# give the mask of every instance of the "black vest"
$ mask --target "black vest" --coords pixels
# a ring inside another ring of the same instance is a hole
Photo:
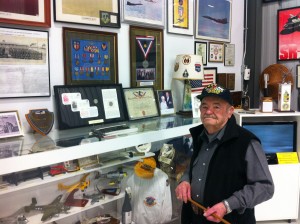
[[[233,115],[228,122],[223,136],[220,143],[211,159],[205,184],[204,197],[204,207],[210,207],[231,196],[234,192],[243,188],[247,183],[246,164],[245,157],[248,146],[251,140],[254,139],[259,140],[255,135],[237,125]],[[232,224],[255,224],[254,208],[252,209],[246,209],[243,214],[239,214],[235,211],[223,217]],[[191,160],[192,165],[199,152],[202,143],[201,138],[197,138],[204,129],[203,125],[200,125],[189,130],[193,138],[194,150]],[[208,221],[203,216],[197,217],[198,222],[193,222],[189,219],[185,220],[185,218],[194,216],[189,204],[184,204],[182,214],[182,223],[213,223]],[[190,178],[192,180],[192,170],[189,170]]]

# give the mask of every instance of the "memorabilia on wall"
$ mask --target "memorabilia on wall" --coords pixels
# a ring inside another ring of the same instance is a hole
[[[45,27],[51,27],[51,4],[50,0],[36,0],[32,1],[24,0],[10,1],[4,0],[0,0],[0,23],[4,23],[22,25],[30,26]]]
[[[53,126],[54,122],[54,113],[49,111],[47,110],[49,109],[37,109],[33,110],[30,110],[28,114],[25,114],[26,119],[28,122],[30,126],[34,131],[39,133],[42,135],[47,135],[51,130]]]
[[[0,80],[0,98],[22,97],[45,96],[50,96],[49,58],[48,41],[48,32],[44,31],[26,30],[5,28],[1,27],[0,30],[0,74],[2,74]]]
[[[143,1],[135,0],[123,0],[124,5],[123,6],[123,19],[125,22],[134,23],[140,23],[150,26],[148,25],[164,27],[165,21],[165,1],[157,1],[147,0]]]
[[[124,93],[124,96],[127,109],[128,115],[129,120],[144,119],[142,118],[154,117],[159,115],[158,109],[154,92],[153,87],[137,87],[135,88],[125,88],[123,89]]]
[[[174,106],[172,93],[171,90],[157,90],[157,100],[159,107],[161,116],[162,115],[174,114],[175,112]]]
[[[233,44],[224,44],[224,66],[234,66],[235,64],[235,45]]]
[[[300,65],[297,65],[296,69],[297,79],[297,86],[295,87],[300,88],[300,76],[299,78],[300,74]]]
[[[164,50],[163,41],[163,30],[159,29],[147,28],[130,26],[130,44],[131,78],[131,87],[146,86],[153,86],[155,90],[160,90],[164,88],[163,81],[163,64],[164,56],[163,48]]]
[[[201,93],[204,88],[208,86],[208,85],[212,83],[216,83],[217,69],[217,67],[204,67],[204,79],[202,80],[191,80],[192,92],[199,92]]]
[[[203,64],[203,65],[207,65],[207,42],[195,41],[194,50],[194,54],[202,56]]]
[[[103,124],[114,122],[119,122],[127,120],[126,108],[124,104],[124,99],[121,84],[113,84],[109,85],[68,85],[54,86],[54,90],[57,110],[58,122],[59,129],[65,129]]]
[[[300,58],[300,54],[299,56],[298,50],[300,46],[300,34],[298,30],[299,22],[300,24],[299,19],[300,7],[293,7],[295,8],[282,9],[278,10],[277,17],[277,27],[278,31],[277,36],[277,41],[278,45],[277,52],[277,60],[280,61],[295,60],[299,60]]]
[[[232,6],[232,1],[224,0],[213,1],[213,3],[208,4],[206,0],[196,0],[196,27],[195,38],[211,40],[218,41],[226,42],[230,42],[231,38],[231,20],[232,12],[231,14]]]
[[[54,0],[54,15],[55,21],[64,22],[85,24],[88,25],[96,25],[100,26],[120,28],[120,0],[77,0],[75,5],[73,0]]]
[[[234,90],[235,88],[235,73],[218,73],[217,76],[217,84],[218,84],[230,90]]]
[[[223,62],[224,58],[224,44],[222,43],[209,42],[209,49],[208,56],[209,54],[208,61],[211,62]]]
[[[193,35],[194,33],[194,26],[193,24],[194,22],[193,17],[194,19],[193,11],[194,1],[192,0],[179,1],[177,0],[168,0],[168,32],[171,33],[187,35]]]
[[[0,112],[0,138],[5,138],[19,136],[23,136],[23,132],[19,116],[18,111],[2,111],[4,112]]]
[[[65,72],[65,84],[75,85],[88,84],[111,84],[118,83],[118,62],[117,39],[117,34],[113,33],[96,31],[79,29],[69,28],[64,27],[63,30],[64,60]]]

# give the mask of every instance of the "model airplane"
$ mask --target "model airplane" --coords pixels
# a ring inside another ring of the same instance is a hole
[[[85,174],[80,180],[80,181],[72,185],[64,185],[61,183],[58,184],[59,191],[60,190],[68,190],[66,191],[71,192],[75,189],[81,189],[79,190],[84,191],[90,184],[90,180],[86,181],[86,179],[89,174],[89,173]]]
[[[66,213],[70,208],[69,206],[65,206],[63,202],[62,204],[60,201],[62,197],[62,195],[60,195],[56,197],[54,201],[47,205],[37,206],[37,202],[36,198],[32,198],[32,203],[28,206],[24,206],[25,212],[30,212],[31,210],[35,210],[42,211],[43,213],[43,217],[42,215],[41,221],[44,221],[55,216],[59,216],[58,215],[63,212]]]
[[[203,16],[203,17],[214,21],[221,24],[227,24],[228,23],[227,18],[219,19],[214,18],[209,16]]]
[[[97,202],[99,202],[99,201],[104,199],[105,197],[105,196],[100,190],[96,184],[96,188],[98,192],[99,193],[95,193],[90,195],[83,194],[83,197],[87,199],[91,199],[91,205],[92,205]]]

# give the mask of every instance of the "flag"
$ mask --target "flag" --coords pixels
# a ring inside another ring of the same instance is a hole
[[[191,80],[190,83],[191,81],[191,86],[192,92],[202,92],[202,90],[210,84],[215,82],[214,74],[212,73],[206,73],[208,74],[204,74],[204,79],[202,80]]]

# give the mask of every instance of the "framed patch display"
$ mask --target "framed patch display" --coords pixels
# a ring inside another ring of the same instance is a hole
[[[50,82],[49,59],[49,51],[48,47],[49,39],[48,31],[26,30],[0,27],[0,72],[1,76],[0,81],[0,98],[32,97],[46,96],[50,96]]]
[[[177,0],[168,0],[168,32],[171,33],[186,35],[191,35],[191,37],[194,33],[194,24],[193,26],[194,18],[193,11],[194,1],[192,0],[179,1]]]
[[[60,22],[79,23],[79,24],[103,26],[109,27],[120,28],[120,0],[76,0],[76,4],[73,0],[54,0],[54,9],[55,21]]]
[[[152,117],[159,116],[159,113],[153,87],[137,87],[133,88],[125,88],[123,89],[124,93],[124,97],[128,115],[129,120],[134,120]]]
[[[0,138],[6,138],[10,137],[23,136],[23,132],[19,116],[18,111],[2,111],[4,112],[0,112]]]
[[[66,85],[54,86],[55,99],[56,103],[59,129],[66,129],[86,126],[90,126],[109,123],[126,121],[127,117],[126,108],[124,102],[124,98],[121,84],[103,85]]]
[[[118,83],[118,67],[117,34],[113,33],[96,31],[79,29],[69,28],[64,27],[63,30],[64,62],[65,78],[65,84],[70,85],[95,84],[113,84]]]
[[[51,0],[20,0],[14,1],[0,0],[0,23],[14,24],[19,25],[31,26],[42,27],[51,27]]]
[[[209,42],[209,46],[208,59],[209,62],[223,62],[224,60],[224,45],[223,43]]]
[[[131,68],[131,87],[146,86],[153,86],[155,90],[159,90],[163,89],[163,65],[164,55],[163,48],[164,50],[163,41],[163,30],[161,29],[146,28],[140,27],[130,26],[130,60]]]
[[[300,54],[298,53],[300,48],[300,34],[298,30],[299,28],[298,27],[300,23],[299,20],[300,7],[293,7],[295,8],[280,9],[277,13],[277,59],[278,61],[299,60],[300,58]]]
[[[175,112],[173,99],[172,92],[171,90],[157,90],[156,94],[157,96],[157,100],[159,107],[160,111],[160,115],[165,115],[174,114]]]
[[[232,1],[225,0],[221,0],[213,1],[208,4],[207,0],[196,0],[196,23],[195,38],[210,40],[224,42],[230,42],[231,38],[231,29],[232,5]]]

